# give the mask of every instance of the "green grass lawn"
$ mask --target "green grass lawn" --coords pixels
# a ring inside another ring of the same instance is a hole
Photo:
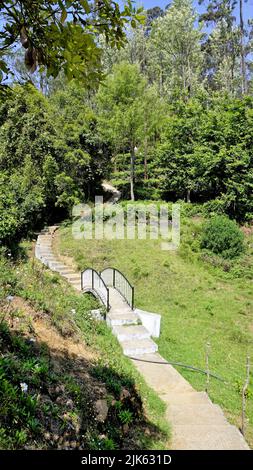
[[[215,379],[211,379],[209,394],[213,401],[221,405],[232,422],[240,426],[241,402],[241,390],[245,377],[245,364],[247,354],[253,359],[253,312],[252,235],[248,237],[247,242],[249,247],[246,255],[240,260],[233,263],[229,266],[213,258],[213,264],[202,259],[199,247],[199,237],[202,221],[200,217],[190,218],[185,217],[182,221],[182,236],[180,249],[176,252],[162,251],[158,240],[73,240],[70,227],[61,227],[58,248],[61,253],[73,257],[79,270],[91,266],[98,270],[108,266],[113,266],[121,270],[135,287],[135,299],[136,307],[162,314],[161,335],[158,341],[159,351],[168,361],[177,361],[205,369],[205,351],[207,342],[211,344],[210,359],[210,367],[212,372],[224,378],[227,383],[223,383]],[[177,368],[188,381],[198,390],[205,390],[206,379],[204,375],[181,368]],[[247,406],[247,415],[249,422],[247,428],[247,439],[253,445],[253,399],[252,373]]]

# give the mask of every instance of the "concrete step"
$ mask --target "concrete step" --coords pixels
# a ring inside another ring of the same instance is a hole
[[[133,325],[131,326],[114,326],[112,330],[115,335],[118,339],[120,341],[128,341],[132,339],[135,340],[148,338],[150,337],[150,333],[148,331],[144,326],[140,325]]]
[[[112,304],[113,315],[114,314],[120,316],[129,314],[131,315],[133,314],[137,316],[139,320],[139,321],[141,325],[141,322],[139,316],[129,307],[125,305],[124,306],[122,309],[115,309]],[[110,300],[111,302],[111,297]]]
[[[123,349],[124,354],[128,356],[131,356],[149,354],[155,352],[159,349],[156,343],[150,339],[143,339],[141,340],[120,341],[120,343]]]
[[[198,425],[177,425],[173,426],[173,430],[172,449],[183,450],[250,450],[239,430],[234,426],[227,424],[223,426],[213,424],[211,425]]]
[[[53,254],[53,251],[51,246],[47,247],[40,247],[39,245],[37,249],[42,253],[45,254],[49,253],[47,254]]]
[[[52,245],[50,244],[45,245],[45,244],[38,243],[37,246],[40,250],[46,250],[44,251],[51,250],[52,250]]]
[[[108,325],[112,327],[116,326],[129,325],[137,325],[139,322],[139,318],[136,314],[131,311],[130,313],[122,314],[120,315],[112,311],[107,314],[106,320]]]
[[[76,273],[74,273],[74,272],[64,268],[62,268],[59,266],[56,266],[52,267],[53,270],[58,272],[61,276],[66,278],[66,276],[70,276]]]
[[[42,257],[47,259],[54,260],[56,259],[54,254],[52,252],[48,253],[50,252],[41,252],[41,250],[38,254],[38,256]]]
[[[80,281],[81,284],[81,276],[77,274],[67,273],[68,274],[64,274],[63,277],[65,277],[67,280],[72,281]]]
[[[61,269],[61,267],[57,269],[60,274],[62,275],[71,274],[69,275],[76,274],[74,270],[70,270],[72,269],[65,266],[63,267]]]
[[[48,259],[50,269],[55,270],[56,270],[61,267],[63,267],[63,264],[58,262],[57,260]]]
[[[59,268],[65,269],[65,265],[56,258],[53,260],[51,260],[52,267],[53,266]]]
[[[204,392],[189,391],[184,393],[176,392],[167,392],[161,395],[161,398],[165,401],[171,405],[182,405],[193,404],[191,405],[200,404],[212,404],[212,403],[205,391]]]
[[[226,425],[227,423],[226,419],[220,407],[211,403],[209,404],[172,404],[168,406],[167,414],[170,420],[176,425]]]
[[[44,263],[48,265],[50,268],[50,269],[54,270],[55,269],[54,267],[54,263],[55,263],[54,259],[52,259],[47,257],[43,257],[40,259],[42,259]]]
[[[158,353],[146,355],[144,360],[136,355],[133,361],[139,372],[145,376],[147,382],[150,387],[155,389],[159,394],[163,395],[167,393],[173,393],[176,395],[179,393],[189,393],[194,392],[193,388],[186,379],[184,379],[180,373],[170,365],[166,363],[165,359]]]

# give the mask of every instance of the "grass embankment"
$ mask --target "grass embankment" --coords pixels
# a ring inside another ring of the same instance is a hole
[[[253,256],[253,237],[250,231],[246,237],[247,252],[241,259],[231,262],[200,252],[200,236],[203,219],[199,217],[188,217],[184,216],[181,221],[182,225],[180,249],[176,252],[162,251],[158,240],[73,240],[70,227],[61,227],[60,234],[59,249],[61,253],[73,257],[78,268],[82,269],[91,266],[99,270],[107,266],[117,267],[124,273],[135,287],[136,307],[162,314],[161,335],[158,341],[159,351],[167,360],[181,362],[205,369],[205,351],[207,342],[211,344],[209,363],[212,372],[224,378],[227,384],[211,378],[209,394],[213,401],[221,405],[232,422],[240,427],[241,399],[241,391],[245,376],[245,363],[247,354],[253,359],[253,270],[252,266]],[[204,390],[206,380],[204,375],[190,371],[180,367],[179,371],[197,390]],[[247,437],[252,446],[253,440],[252,372],[251,375],[247,411],[248,422]]]
[[[60,277],[46,269],[38,262],[31,259],[31,244],[22,247],[28,252],[30,259],[13,262],[1,260],[0,279],[0,378],[0,399],[1,403],[0,420],[0,448],[5,449],[48,449],[52,448],[65,449],[110,449],[167,448],[169,435],[168,426],[164,416],[165,406],[146,385],[129,360],[123,356],[119,345],[105,324],[92,319],[89,313],[90,309],[96,307],[96,302],[88,296],[80,296]]]

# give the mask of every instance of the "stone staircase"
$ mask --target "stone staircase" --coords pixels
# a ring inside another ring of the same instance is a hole
[[[208,396],[205,392],[198,392],[169,364],[157,353],[155,354],[136,357],[133,361],[136,367],[145,378],[148,385],[155,390],[158,395],[167,405],[167,417],[172,427],[172,437],[171,448],[179,450],[250,450],[247,444],[239,429],[229,423],[220,407],[212,403]]]
[[[110,287],[110,303],[111,307],[106,320],[122,347],[124,354],[132,357],[132,361],[147,383],[167,405],[167,417],[172,429],[172,439],[170,448],[176,450],[249,450],[247,443],[239,430],[228,422],[220,407],[212,403],[208,396],[205,392],[198,392],[170,365],[158,354],[157,347],[146,328],[141,324],[139,316],[127,304],[116,289]],[[77,291],[81,292],[81,274],[66,266],[53,252],[52,243],[57,225],[43,231],[38,237],[35,249],[35,256],[49,268],[63,276]]]
[[[124,355],[133,356],[153,353],[158,350],[157,344],[152,340],[148,331],[141,323],[139,316],[130,308],[118,291],[114,288],[110,287],[110,310],[107,314],[106,320],[122,347]],[[35,256],[50,269],[57,272],[62,276],[67,279],[70,284],[81,293],[81,274],[66,266],[57,256],[53,251],[52,243],[57,226],[52,226],[47,230],[43,230],[38,237],[35,249]]]
[[[52,226],[47,230],[43,230],[38,237],[35,248],[35,256],[45,265],[50,269],[57,272],[69,282],[76,290],[81,291],[81,275],[74,270],[63,263],[57,256],[53,251],[52,243],[53,241],[55,231],[58,229],[58,226]]]

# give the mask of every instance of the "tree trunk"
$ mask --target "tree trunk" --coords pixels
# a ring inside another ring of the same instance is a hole
[[[246,93],[247,91],[246,69],[245,57],[244,38],[244,28],[243,9],[243,0],[240,0],[240,44],[241,64],[242,84],[242,95]]]
[[[189,188],[187,191],[187,203],[191,203],[191,191]]]
[[[131,160],[130,177],[130,192],[131,200],[133,201],[135,200],[134,191],[134,175],[135,159],[135,155],[134,148],[132,148],[131,151]]]
[[[147,168],[147,147],[148,149],[147,140],[146,131],[146,127],[145,125],[145,130],[144,147],[144,180],[147,180],[148,179]]]

